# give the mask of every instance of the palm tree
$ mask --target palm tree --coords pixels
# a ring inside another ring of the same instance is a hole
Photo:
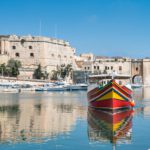
[[[69,64],[66,66],[65,64],[61,64],[63,65],[57,66],[57,70],[53,70],[52,72],[52,76],[51,79],[53,80],[64,79],[69,76],[71,75],[72,71],[72,66],[73,65]]]

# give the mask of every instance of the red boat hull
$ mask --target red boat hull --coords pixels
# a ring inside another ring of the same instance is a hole
[[[134,106],[131,96],[132,90],[131,90],[124,86],[124,87],[121,86],[116,83],[115,80],[111,80],[108,84],[101,88],[98,87],[88,92],[88,98],[89,106],[93,107],[94,108],[105,109],[109,109],[113,110],[115,109],[130,108]]]

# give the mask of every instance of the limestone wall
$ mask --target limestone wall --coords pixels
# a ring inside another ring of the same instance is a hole
[[[39,63],[45,71],[49,72],[53,70],[58,66],[62,64],[75,64],[74,59],[75,49],[70,46],[69,44],[70,43],[63,40],[54,39],[45,37],[41,37],[35,36],[37,37],[29,36],[20,36],[12,35],[10,36],[0,36],[0,48],[1,54],[0,52],[0,57],[2,57],[2,55],[6,55],[7,58],[1,59],[1,62],[6,62],[8,59],[13,58],[13,59],[21,61],[23,67],[26,68],[30,68],[33,66],[37,66]]]
[[[150,85],[150,59],[143,59],[143,83],[146,85]]]
[[[107,59],[103,59],[104,58],[100,59],[96,59],[96,60],[92,62],[93,61],[89,62],[91,61],[85,61],[83,66],[83,70],[87,71],[91,71],[93,73],[104,73],[104,72],[108,74],[112,73],[114,71],[118,73],[119,74],[131,75],[131,62],[130,58],[129,60],[119,59],[121,60],[116,60],[111,58]]]

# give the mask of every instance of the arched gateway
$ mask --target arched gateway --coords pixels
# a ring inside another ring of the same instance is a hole
[[[132,83],[135,83],[138,79],[141,83],[141,80],[143,84],[146,85],[150,85],[150,59],[132,59],[131,64],[131,71],[132,79]]]

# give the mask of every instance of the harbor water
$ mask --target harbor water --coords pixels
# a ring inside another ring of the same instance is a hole
[[[99,112],[92,111],[88,108],[87,99],[87,91],[57,92],[33,92],[11,93],[0,93],[0,149],[3,150],[72,150],[110,150],[114,149],[119,150],[149,150],[150,148],[150,87],[146,87],[144,88],[138,88],[134,89],[133,98],[135,100],[136,106],[132,112],[126,112],[123,114],[119,114],[119,122],[115,123],[110,123],[106,116]],[[115,136],[111,135],[114,130]],[[112,127],[110,126],[115,125]]]

